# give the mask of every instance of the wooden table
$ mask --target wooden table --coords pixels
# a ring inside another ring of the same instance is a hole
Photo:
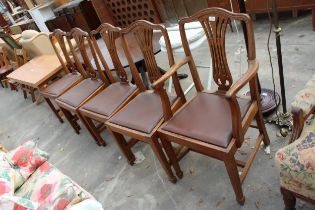
[[[19,83],[20,84],[26,85],[35,88],[39,88],[62,70],[64,70],[63,69],[61,64],[56,55],[42,55],[44,56],[39,56],[34,58],[25,64],[18,68],[7,76],[8,78],[13,80]],[[41,99],[41,94],[37,99],[37,105]]]

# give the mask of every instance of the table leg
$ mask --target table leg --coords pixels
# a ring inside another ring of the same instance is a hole
[[[40,93],[37,98],[36,101],[36,105],[38,105],[43,101],[43,97],[44,98],[42,94]]]

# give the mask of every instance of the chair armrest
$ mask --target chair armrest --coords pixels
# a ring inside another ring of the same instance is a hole
[[[225,94],[225,95],[227,98],[231,98],[236,95],[237,92],[247,84],[250,80],[256,76],[259,68],[259,64],[258,64],[257,60],[252,60],[248,61],[248,69],[244,75],[235,83],[231,86],[231,87]]]
[[[184,65],[189,62],[191,58],[190,57],[186,57],[179,62],[170,67],[170,68],[166,73],[161,76],[163,77],[161,77],[150,86],[154,89],[155,89],[159,87],[164,85],[164,82],[168,79],[179,69]]]
[[[290,144],[300,137],[301,134],[304,127],[305,120],[303,110],[300,108],[296,107],[292,107],[291,111],[292,115],[293,121],[292,133],[290,138],[289,143]]]

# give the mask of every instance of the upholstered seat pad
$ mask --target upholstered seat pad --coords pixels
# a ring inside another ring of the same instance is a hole
[[[223,147],[227,147],[230,141],[232,136],[232,121],[229,103],[224,97],[219,95],[207,93],[198,93],[196,97],[190,101],[188,105],[180,111],[172,118],[168,122],[162,129],[166,131],[185,136],[218,146]],[[238,102],[240,107],[241,113],[242,119],[246,113],[250,104],[250,100],[238,98]]]
[[[66,92],[64,94],[57,98],[57,102],[60,101],[69,105],[73,107],[79,107],[80,104],[85,100],[99,88],[101,87],[103,83],[99,80],[85,79]]]
[[[127,98],[133,93],[134,93],[137,88],[136,86],[125,83],[122,83],[118,82],[111,85],[105,89],[100,93],[85,104],[79,109],[84,110],[86,110],[100,114],[109,117]]]
[[[4,74],[8,72],[13,70],[11,66],[2,66],[4,67],[0,67],[0,74]]]
[[[142,132],[150,134],[159,121],[163,118],[163,110],[160,97],[158,94],[154,93],[147,92],[143,92],[137,96],[120,111],[111,118],[109,122],[122,126]],[[176,97],[172,96],[169,96],[172,105],[175,101]]]
[[[75,74],[69,73],[58,80],[51,84],[45,89],[41,91],[44,95],[46,93],[55,97],[57,97],[59,96],[68,89],[80,80],[82,79],[82,76],[79,74]]]
[[[287,189],[309,198],[315,200],[315,134],[311,131],[307,132],[303,132],[299,139],[292,143],[278,150],[276,154],[275,161],[277,166],[280,170],[280,180],[281,186]]]

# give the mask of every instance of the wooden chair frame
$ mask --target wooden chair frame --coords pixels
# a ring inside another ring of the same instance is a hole
[[[82,117],[78,109],[85,103],[96,95],[105,88],[110,85],[110,83],[100,68],[97,68],[100,79],[99,79],[91,62],[88,56],[87,52],[87,48],[89,48],[94,58],[96,58],[96,53],[94,49],[90,35],[86,32],[78,28],[73,28],[69,33],[68,31],[66,38],[72,54],[74,60],[77,68],[81,75],[86,79],[96,80],[100,81],[101,80],[103,84],[98,88],[81,103],[78,107],[74,107],[60,100],[56,99],[58,105],[64,114],[66,118],[77,134],[79,134],[81,128],[77,122],[80,118],[85,125],[87,129],[91,128],[86,123],[86,122]],[[75,50],[71,42],[72,37],[75,40],[78,46],[78,51]],[[80,51],[80,56],[76,53]],[[91,134],[94,131],[89,130]],[[97,60],[94,61],[97,62]]]
[[[147,70],[150,82],[153,83],[159,79],[162,75],[161,70],[158,66],[155,59],[152,44],[152,36],[154,30],[161,31],[162,35],[166,41],[166,46],[170,69],[169,71],[173,72],[172,76],[176,94],[178,98],[176,100],[169,110],[172,113],[181,107],[186,101],[186,100],[178,79],[177,74],[173,69],[177,69],[184,65],[187,61],[181,61],[180,64],[175,64],[170,42],[166,28],[160,24],[153,24],[143,20],[132,23],[128,28],[122,29],[121,33],[124,51],[129,63],[133,79],[138,87],[140,92],[144,92],[148,91],[140,77],[137,69],[132,59],[132,57],[127,46],[126,41],[124,36],[129,33],[134,33],[135,38],[142,52]],[[106,124],[112,136],[118,144],[122,152],[128,161],[130,165],[133,165],[135,160],[135,156],[131,149],[138,141],[141,141],[150,144],[154,152],[168,176],[169,180],[174,183],[177,181],[171,169],[172,161],[167,158],[167,154],[165,154],[158,139],[157,130],[164,121],[163,117],[153,129],[151,133],[149,134],[115,124],[107,120]],[[167,98],[166,102],[170,107],[170,103],[165,89],[161,87],[159,93]],[[127,141],[124,137],[124,135],[131,137],[131,140]],[[176,175],[182,178],[182,173]]]
[[[111,84],[117,83],[117,82],[129,84],[129,82],[127,78],[127,74],[124,69],[121,63],[118,55],[116,46],[115,42],[116,38],[120,36],[121,29],[106,23],[104,23],[95,30],[91,31],[91,38],[96,54],[98,54],[94,58],[98,71],[102,71],[101,63],[106,73],[105,77],[106,76]],[[129,102],[140,92],[137,88],[123,103],[119,105],[113,113],[109,116],[107,116],[94,112],[81,108],[79,109],[82,119],[85,123],[84,124],[88,126],[88,130],[89,130],[96,143],[101,146],[106,146],[106,143],[100,134],[106,129],[105,122],[112,116],[125,106]],[[106,62],[98,45],[96,37],[102,36],[101,37],[105,44],[108,50],[117,74],[119,80],[117,81],[114,77]],[[101,123],[97,126],[93,121],[93,120]],[[106,89],[102,90],[106,92]]]
[[[193,151],[224,161],[229,177],[235,193],[237,202],[243,206],[245,199],[241,186],[247,174],[262,141],[268,146],[270,142],[264,124],[261,108],[261,104],[258,91],[257,78],[257,73],[259,66],[256,60],[254,35],[252,22],[249,16],[244,14],[233,13],[220,8],[207,8],[188,18],[184,18],[179,22],[179,26],[184,49],[188,61],[195,86],[198,93],[204,91],[195,65],[191,54],[184,27],[185,24],[190,22],[199,21],[203,27],[208,38],[208,42],[212,57],[213,69],[213,78],[218,86],[218,91],[214,93],[226,99],[229,103],[232,115],[232,139],[226,148],[218,146],[164,130],[163,129],[167,122],[158,129],[158,133],[161,139],[164,149],[168,151],[170,156],[174,161],[174,168],[177,173],[182,173],[174,151],[172,149],[170,141],[184,146]],[[225,48],[225,31],[230,19],[233,19],[245,22],[247,28],[248,44],[248,69],[244,75],[238,81],[233,84],[233,80],[226,61]],[[247,130],[250,126],[259,129],[259,135],[247,162],[236,160],[234,156],[238,148],[240,148],[244,140],[244,136]],[[250,89],[251,103],[244,118],[242,120],[236,93],[249,82]],[[169,120],[173,115],[169,112],[170,108],[165,99],[161,98],[165,112],[164,119]],[[170,74],[166,74],[152,85],[158,91]],[[250,125],[254,118],[256,118],[257,126]],[[244,168],[240,176],[237,167],[238,166]],[[186,107],[186,103],[178,112]],[[217,44],[216,39],[220,41]]]
[[[54,32],[49,35],[49,38],[57,57],[61,64],[63,68],[65,75],[72,73],[77,75],[80,74],[77,70],[77,68],[66,48],[66,32],[63,31],[59,29],[55,29]],[[81,78],[70,85],[59,95],[58,96],[50,94],[44,91],[47,86],[43,88],[41,88],[41,93],[50,108],[61,123],[63,123],[63,120],[60,114],[62,112],[57,108],[55,107],[51,100],[54,100],[62,94],[64,93],[83,80],[83,76]],[[57,47],[57,43],[62,51],[60,53]]]

